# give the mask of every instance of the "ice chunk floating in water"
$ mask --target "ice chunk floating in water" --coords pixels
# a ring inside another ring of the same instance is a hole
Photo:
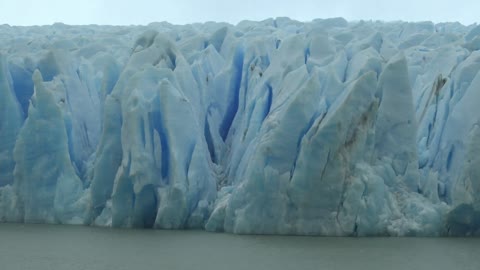
[[[198,228],[244,234],[371,235],[479,235],[480,231],[480,80],[480,27],[448,23],[410,23],[348,22],[342,19],[315,20],[304,24],[284,17],[257,22],[244,21],[235,26],[222,23],[210,23],[179,26],[163,23],[129,27],[56,25],[37,27],[0,26],[0,218],[4,222],[33,222],[169,229]]]

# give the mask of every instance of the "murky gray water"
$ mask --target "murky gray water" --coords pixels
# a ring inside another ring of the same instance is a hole
[[[5,270],[96,270],[191,269],[229,269],[289,269],[293,270],[312,269],[336,270],[341,269],[363,269],[374,270],[419,269],[480,270],[480,238],[339,238],[264,236],[242,236],[210,233],[201,231],[170,231],[106,229],[86,227],[67,226],[0,224],[0,269]]]

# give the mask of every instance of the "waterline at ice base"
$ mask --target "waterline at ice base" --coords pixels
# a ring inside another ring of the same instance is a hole
[[[175,229],[194,229],[241,234],[283,234],[339,236],[480,236],[480,26],[455,23],[346,21],[340,18],[298,22],[284,17],[257,22],[243,21],[236,25],[213,23],[182,25],[155,23],[144,26],[70,26],[58,23],[50,26],[18,27],[0,24],[0,221],[5,222],[74,224],[134,228]]]

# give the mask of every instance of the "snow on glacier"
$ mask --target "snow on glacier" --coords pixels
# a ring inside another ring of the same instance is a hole
[[[458,23],[348,22],[340,18],[299,22],[284,17],[259,22],[243,21],[236,25],[212,22],[179,26],[163,22],[142,26],[70,26],[58,23],[51,26],[18,27],[0,24],[0,221],[7,222],[52,223],[167,229],[198,228],[244,234],[373,235],[480,235],[480,112],[477,104],[480,99],[480,25],[464,26]]]

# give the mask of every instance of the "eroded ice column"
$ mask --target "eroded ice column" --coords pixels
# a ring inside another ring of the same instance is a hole
[[[15,166],[14,177],[14,190],[15,194],[14,203],[16,213],[14,221],[58,223],[83,223],[85,203],[82,199],[83,191],[83,186],[71,162],[68,149],[67,134],[62,113],[51,91],[45,87],[42,76],[38,70],[32,75],[35,86],[35,91],[30,104],[28,116],[18,136],[14,151]]]

